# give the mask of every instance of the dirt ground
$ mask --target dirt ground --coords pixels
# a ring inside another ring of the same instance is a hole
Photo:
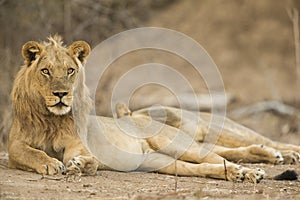
[[[225,84],[226,91],[234,97],[234,101],[227,107],[229,116],[233,111],[246,105],[265,100],[277,100],[299,109],[300,105],[299,84],[294,64],[294,51],[292,29],[291,23],[284,8],[288,6],[285,1],[266,0],[262,1],[220,0],[205,0],[203,1],[178,1],[165,10],[158,11],[156,15],[145,25],[152,26],[158,26],[173,29],[184,33],[191,37],[204,46],[218,66]],[[132,172],[128,173],[105,171],[99,171],[96,176],[83,177],[79,180],[68,180],[63,176],[42,176],[35,173],[7,169],[7,152],[0,152],[0,199],[123,199],[276,199],[300,199],[300,180],[294,181],[276,181],[269,178],[288,169],[294,169],[300,175],[300,165],[293,165],[277,166],[264,164],[246,165],[252,167],[259,167],[265,170],[267,174],[267,178],[257,185],[227,182],[226,181],[195,177],[178,177],[153,173]],[[238,122],[247,126],[275,140],[300,145],[300,119],[293,116],[278,115],[272,112],[264,112],[253,115],[233,118]],[[112,79],[116,80],[126,69],[124,68],[106,76],[100,93],[105,97],[113,84]],[[182,65],[181,72],[191,76],[192,84],[197,86],[196,91],[203,92],[205,87],[197,85],[198,81],[193,78],[193,72],[187,69]],[[104,99],[98,103],[104,108],[108,107]],[[177,62],[175,67],[180,68],[181,62]],[[176,61],[172,59],[171,65]],[[108,114],[103,111],[103,115]]]
[[[132,172],[128,173],[105,171],[99,171],[96,176],[82,177],[80,179],[68,180],[63,176],[42,176],[35,173],[9,169],[7,167],[7,154],[2,152],[0,155],[0,199],[137,199],[233,199],[300,199],[300,180],[294,181],[278,181],[267,179],[256,185],[248,183],[235,183],[218,180],[196,177],[178,177],[154,173]],[[277,166],[261,164],[256,164],[249,167],[259,167],[263,169],[268,173],[267,177],[278,174],[287,169],[295,169],[299,175],[300,171],[300,166]]]

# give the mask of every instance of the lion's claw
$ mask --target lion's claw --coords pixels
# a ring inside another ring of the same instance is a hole
[[[62,165],[59,167],[63,175],[65,175],[67,170],[66,171],[66,167],[63,165]]]
[[[49,163],[42,166],[41,170],[40,170],[37,172],[43,174],[47,175],[51,175],[64,174],[66,173],[66,169],[63,163],[60,161],[54,158],[53,157],[50,163],[49,161]]]
[[[243,182],[248,182],[253,183],[255,184],[260,182],[264,177],[265,173],[265,171],[259,168],[257,169],[248,169],[245,175],[245,181]]]
[[[79,175],[80,177],[81,173],[81,170],[74,161],[74,159],[73,159],[71,160],[67,163],[67,165],[66,174],[69,175]]]

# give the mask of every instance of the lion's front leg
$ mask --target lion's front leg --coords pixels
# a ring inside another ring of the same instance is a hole
[[[44,151],[36,149],[33,148],[28,145],[21,142],[20,142],[15,141],[10,143],[8,151],[9,151],[9,167],[11,168],[15,168],[30,171],[36,171],[37,173],[49,175],[63,174],[66,173],[66,169],[63,163],[55,158],[49,157]]]
[[[70,144],[66,146],[65,147],[64,156],[63,161],[67,168],[67,174],[79,174],[83,173],[89,175],[95,175],[99,164],[98,160],[94,157],[82,143],[79,139],[74,141]]]

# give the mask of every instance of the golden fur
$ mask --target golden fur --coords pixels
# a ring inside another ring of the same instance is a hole
[[[62,173],[75,174],[80,173],[95,174],[97,169],[111,169],[123,171],[139,170],[144,171],[156,171],[160,173],[208,177],[233,181],[246,181],[257,183],[264,177],[264,171],[260,169],[252,169],[233,163],[242,161],[249,162],[264,162],[276,164],[286,163],[294,163],[299,161],[299,147],[291,145],[276,143],[237,125],[233,122],[226,120],[226,125],[217,141],[218,146],[212,146],[203,143],[207,133],[210,115],[201,114],[201,121],[193,120],[189,118],[182,117],[181,112],[188,112],[166,107],[155,111],[166,113],[166,118],[152,118],[148,109],[131,112],[125,104],[118,104],[116,109],[119,119],[96,116],[88,116],[90,108],[90,100],[85,82],[83,66],[90,51],[89,45],[81,40],[66,48],[59,37],[55,37],[44,43],[29,42],[24,45],[22,51],[25,63],[16,78],[12,93],[14,112],[13,125],[9,137],[9,167],[35,171],[44,174],[55,174]]]

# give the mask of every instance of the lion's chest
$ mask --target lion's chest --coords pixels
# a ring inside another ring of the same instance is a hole
[[[39,134],[42,136],[32,144],[32,147],[43,151],[49,156],[57,159],[61,161],[63,161],[63,157],[66,146],[67,143],[68,145],[68,140],[66,134],[68,135],[71,130],[66,131],[66,129],[62,130],[61,130],[55,129],[57,130],[52,130],[52,132],[48,131],[44,131],[46,132]]]
[[[64,147],[57,144],[53,141],[49,141],[49,140],[42,143],[34,144],[32,146],[33,148],[38,149],[45,152],[48,156],[55,158],[62,161],[63,160],[64,148]]]

